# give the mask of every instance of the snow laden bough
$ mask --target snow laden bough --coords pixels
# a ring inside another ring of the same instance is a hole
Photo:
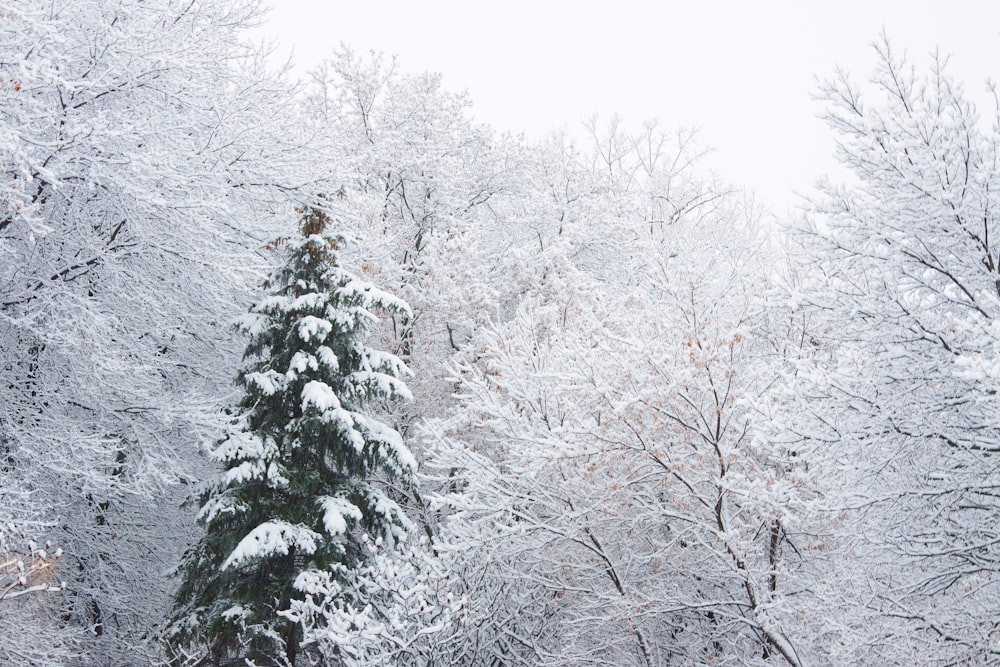
[[[345,240],[329,230],[331,220],[323,210],[314,207],[303,211],[299,236],[272,244],[285,253],[287,260],[264,284],[268,292],[237,325],[249,338],[244,369],[237,379],[244,391],[231,431],[211,454],[225,469],[202,493],[199,520],[206,534],[184,557],[170,637],[171,649],[178,663],[190,660],[212,664],[292,665],[303,650],[303,628],[288,611],[309,594],[310,582],[323,579],[350,600],[352,573],[369,565],[371,539],[391,549],[405,538],[411,526],[397,504],[372,480],[393,480],[405,488],[413,485],[416,462],[396,430],[373,415],[375,405],[411,396],[402,378],[411,373],[396,355],[366,347],[365,339],[378,314],[409,315],[408,305],[338,266],[336,252]]]

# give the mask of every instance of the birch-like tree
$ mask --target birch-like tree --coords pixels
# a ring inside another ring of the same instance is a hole
[[[169,605],[170,582],[164,577],[189,534],[190,520],[178,511],[184,488],[202,465],[196,451],[219,425],[214,406],[227,394],[238,356],[225,326],[258,280],[263,261],[258,255],[276,207],[290,207],[287,191],[298,186],[290,168],[304,153],[290,150],[278,111],[288,107],[284,84],[265,74],[255,50],[244,45],[241,30],[258,16],[255,2],[98,1],[94,2],[18,0],[0,3],[0,409],[3,498],[0,513],[41,542],[49,539],[64,551],[56,576],[68,583],[64,594],[44,602],[47,621],[34,624],[77,642],[84,665],[120,665],[142,660]],[[36,642],[43,664],[47,642]],[[3,633],[1,645],[18,634]],[[18,545],[0,544],[5,553]]]
[[[854,174],[847,183],[823,185],[804,224],[793,233],[808,263],[796,288],[785,291],[793,313],[810,321],[814,354],[804,355],[786,380],[770,438],[795,455],[817,485],[809,503],[795,503],[799,516],[813,516],[815,581],[816,645],[837,664],[972,664],[997,660],[996,618],[1000,607],[996,497],[998,440],[996,355],[1000,299],[994,219],[998,204],[998,116],[986,123],[946,70],[946,59],[936,55],[927,73],[919,74],[883,40],[876,44],[877,67],[868,87],[858,86],[841,72],[821,87],[828,123],[838,136],[838,160]]]
[[[405,408],[410,416],[401,422],[405,430],[421,416],[442,414],[450,403],[451,385],[443,368],[448,358],[462,347],[504,299],[504,279],[499,275],[507,248],[515,237],[506,226],[506,202],[519,186],[520,144],[512,139],[495,137],[491,129],[471,120],[469,96],[448,91],[439,74],[402,72],[394,60],[381,54],[358,54],[343,46],[312,73],[305,106],[309,125],[325,158],[331,163],[336,188],[342,188],[345,229],[359,238],[356,257],[367,275],[411,304],[412,315],[388,322],[386,340],[414,370],[415,402]]]
[[[451,490],[437,499],[455,514],[443,520],[444,552],[466,569],[468,581],[486,582],[470,592],[468,634],[459,649],[467,664],[665,664],[718,661],[803,663],[805,654],[784,598],[794,584],[781,560],[788,543],[763,456],[752,444],[755,428],[751,408],[767,391],[775,366],[758,292],[766,281],[767,237],[755,228],[755,213],[739,196],[676,166],[685,164],[692,148],[652,130],[631,136],[612,123],[605,143],[595,143],[583,197],[571,197],[563,229],[554,230],[545,281],[522,299],[514,318],[486,329],[458,368],[460,405],[451,418],[431,423],[428,435],[436,445],[429,463]]]

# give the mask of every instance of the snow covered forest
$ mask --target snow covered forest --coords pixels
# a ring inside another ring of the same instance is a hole
[[[338,48],[301,83],[273,67],[245,31],[262,18],[255,0],[0,0],[0,666],[348,666],[959,665],[1000,663],[1000,229],[1000,109],[975,109],[940,59],[907,63],[884,37],[873,45],[870,72],[822,73],[818,93],[846,175],[841,182],[820,182],[795,219],[777,220],[740,185],[721,182],[701,162],[709,137],[651,122],[598,117],[578,135],[555,132],[538,141],[496,132],[472,118],[469,98],[389,57]]]

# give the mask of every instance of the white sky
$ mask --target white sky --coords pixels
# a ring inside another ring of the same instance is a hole
[[[708,165],[735,185],[751,189],[780,216],[797,203],[796,192],[808,192],[817,176],[832,170],[833,139],[817,116],[821,107],[811,99],[816,75],[827,77],[839,64],[859,79],[866,78],[875,64],[870,44],[885,28],[894,47],[922,66],[935,46],[952,56],[950,69],[987,116],[992,113],[991,98],[985,94],[985,81],[990,75],[1000,80],[1000,2],[968,0],[930,1],[798,0],[663,1],[473,0],[270,0],[274,6],[263,32],[278,41],[280,54],[294,50],[294,62],[305,71],[342,42],[357,51],[375,50],[397,55],[403,71],[440,71],[447,89],[469,91],[475,117],[501,131],[526,132],[529,138],[562,126],[574,131],[595,112],[605,117],[616,111],[631,125],[656,117],[664,127],[697,126],[702,142],[714,148]]]

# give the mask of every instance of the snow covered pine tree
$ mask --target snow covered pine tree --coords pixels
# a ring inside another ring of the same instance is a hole
[[[395,429],[360,411],[380,401],[411,397],[401,378],[410,371],[395,355],[365,347],[364,335],[376,320],[374,312],[409,314],[407,304],[357,278],[337,264],[336,252],[345,240],[331,231],[328,213],[315,207],[303,210],[301,237],[279,241],[289,259],[264,283],[270,294],[252,308],[238,326],[251,337],[246,351],[247,365],[237,380],[245,391],[232,431],[212,454],[226,469],[222,478],[202,492],[199,520],[208,532],[184,557],[171,637],[174,654],[179,664],[291,666],[302,651],[301,628],[283,613],[317,575],[344,581],[364,560],[363,540],[367,534],[393,545],[405,532],[408,523],[398,506],[370,480],[376,475],[411,484],[417,464]]]

